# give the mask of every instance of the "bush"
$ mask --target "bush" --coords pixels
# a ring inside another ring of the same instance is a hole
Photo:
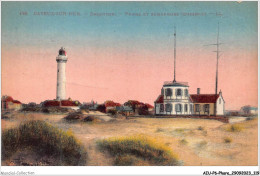
[[[203,131],[204,129],[204,127],[200,126],[199,125],[198,130]]]
[[[233,141],[232,138],[228,137],[225,137],[224,140],[225,143],[231,143]]]
[[[242,125],[238,124],[234,124],[227,127],[229,128],[225,129],[230,132],[239,132],[243,130],[243,129]]]
[[[92,116],[88,116],[84,118],[83,121],[88,122],[99,122],[102,120],[95,118],[97,117]]]
[[[160,128],[156,128],[158,129],[154,132],[164,132],[164,129]]]
[[[74,136],[71,131],[66,132],[43,121],[37,120],[39,121],[29,121],[23,124],[16,128],[10,129],[3,131],[2,136],[2,160],[7,159],[13,155],[17,150],[20,150],[26,147],[29,147],[33,149],[38,153],[43,156],[53,156],[60,159],[60,162],[56,165],[85,165],[86,161],[86,153],[84,149]]]
[[[128,155],[133,156],[142,160],[137,160],[139,161],[143,160],[151,165],[179,165],[178,158],[171,150],[172,149],[165,145],[163,145],[161,141],[158,141],[154,138],[142,135],[135,135],[137,136],[121,137],[111,138],[98,141],[97,143],[101,151],[106,150],[113,156],[115,156],[116,159],[114,164],[116,165],[125,164],[136,165],[136,159],[132,157],[126,156]]]
[[[197,147],[201,149],[206,147],[208,143],[207,141],[202,141],[198,143],[197,146]]]
[[[114,115],[118,112],[114,109],[109,109],[107,112],[108,113],[112,113],[110,114]]]
[[[114,164],[117,166],[149,166],[149,163],[146,161],[133,155],[120,155],[116,156]]]
[[[179,144],[185,145],[189,144],[188,143],[186,139],[183,139],[179,141],[181,143]]]
[[[149,112],[147,107],[145,106],[141,106],[143,107],[138,108],[138,114],[141,115],[149,115]]]
[[[65,117],[63,118],[66,120],[77,120],[85,118],[84,117],[84,115],[80,112],[74,112],[69,114]]]

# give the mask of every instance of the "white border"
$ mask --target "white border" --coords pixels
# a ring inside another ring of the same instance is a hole
[[[155,166],[151,167],[145,166],[140,166],[136,167],[132,166],[125,167],[125,166],[77,166],[74,167],[70,166],[43,166],[39,167],[35,166],[1,166],[0,169],[1,173],[5,172],[8,175],[32,175],[27,172],[33,172],[33,175],[112,175],[158,175],[203,175],[203,171],[221,171],[225,172],[240,171],[259,171],[259,167],[260,159],[259,150],[260,146],[258,144],[258,166]],[[260,6],[258,0],[257,0],[258,4],[258,19],[260,19],[259,10]],[[258,25],[258,43],[260,38],[259,35],[259,22]],[[0,0],[3,1],[18,1],[16,0]],[[258,55],[258,69],[260,65],[259,59]],[[259,92],[258,92],[258,103],[260,99]],[[58,1],[71,1],[69,0],[55,0]],[[112,0],[115,1],[127,1],[125,0]],[[194,0],[182,0],[185,1],[196,1]],[[258,54],[259,52],[259,43],[258,46]],[[259,77],[259,69],[258,71],[258,79]],[[258,88],[259,86],[259,78],[258,80]],[[260,138],[258,135],[258,143]],[[30,0],[22,0],[25,1],[32,1]],[[77,0],[80,1],[84,1],[86,0]],[[141,0],[144,1],[150,1],[148,0]],[[0,14],[0,20],[1,18],[1,12]],[[259,135],[259,127],[258,129],[258,133]],[[1,153],[1,147],[0,149],[0,155]],[[51,1],[56,1],[54,0],[48,0]],[[98,1],[103,1],[101,0],[95,0]],[[215,1],[213,0],[207,0],[210,1]],[[170,0],[163,0],[168,1]],[[230,1],[232,0],[225,0]],[[251,0],[244,0],[249,1]],[[1,33],[1,26],[0,31]],[[134,0],[132,1],[138,1]],[[92,1],[88,0],[87,1]]]

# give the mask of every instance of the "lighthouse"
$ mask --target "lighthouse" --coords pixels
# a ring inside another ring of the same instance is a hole
[[[65,48],[61,47],[61,50],[60,48],[57,58],[56,56],[57,66],[57,94],[56,99],[58,100],[62,100],[66,99],[66,63],[68,59],[67,54]]]

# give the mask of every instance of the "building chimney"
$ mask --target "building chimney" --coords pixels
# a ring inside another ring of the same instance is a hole
[[[200,92],[200,88],[197,88],[197,93],[199,96]]]

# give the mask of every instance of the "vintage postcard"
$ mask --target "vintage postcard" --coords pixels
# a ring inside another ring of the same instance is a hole
[[[119,167],[119,174],[173,174],[228,175],[259,175],[258,162],[258,1],[146,1],[142,2],[132,1],[77,1],[1,1],[1,162],[3,175],[35,175],[52,173],[42,166],[63,166],[57,174],[85,174],[111,174],[116,166],[133,166],[131,167]],[[202,166],[241,166],[234,168],[214,167],[210,170]],[[201,170],[192,171],[190,166],[200,166]],[[82,166],[69,170],[67,166]],[[111,169],[100,173],[100,168]],[[24,166],[19,172],[15,166]],[[142,173],[141,168],[148,170]],[[101,166],[112,166],[107,168]]]

